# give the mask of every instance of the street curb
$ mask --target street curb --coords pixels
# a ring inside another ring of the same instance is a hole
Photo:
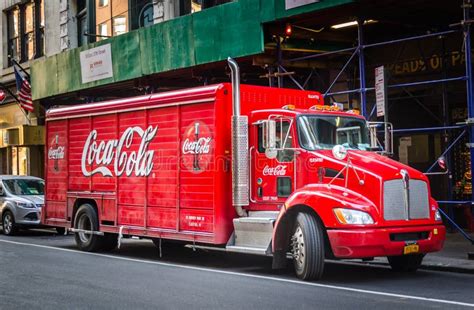
[[[418,268],[421,270],[429,270],[445,272],[450,272],[468,274],[474,274],[474,269],[458,267],[458,266],[435,265],[432,264],[423,264]],[[365,264],[370,265],[385,266],[389,267],[390,266],[388,263],[380,262],[365,262]]]

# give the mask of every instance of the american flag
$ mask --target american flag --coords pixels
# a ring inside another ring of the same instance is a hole
[[[27,111],[33,112],[34,108],[33,107],[31,89],[30,83],[29,83],[25,73],[21,71],[15,63],[14,68],[14,70],[16,81],[18,99],[22,108]]]

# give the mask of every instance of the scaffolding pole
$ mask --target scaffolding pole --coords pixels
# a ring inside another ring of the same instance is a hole
[[[366,88],[365,66],[364,47],[363,30],[364,20],[359,18],[357,21],[358,27],[358,44],[359,66],[360,89],[361,110],[361,114],[365,117],[367,117],[366,108],[367,99]]]
[[[472,74],[471,44],[471,40],[470,23],[468,22],[470,19],[471,0],[464,0],[463,7],[463,26],[465,53],[466,75],[467,100],[468,120],[472,120],[474,116],[473,87]],[[474,161],[474,127],[470,125],[469,130],[469,142],[471,169],[471,176],[473,175]],[[473,190],[471,193],[471,200],[474,201]],[[474,184],[472,176],[471,178],[471,185]]]

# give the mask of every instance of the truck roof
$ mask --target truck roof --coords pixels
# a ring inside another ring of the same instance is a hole
[[[46,112],[46,119],[69,118],[74,117],[94,115],[144,109],[149,109],[153,107],[162,107],[188,104],[193,103],[206,102],[215,100],[219,92],[228,93],[231,89],[230,83],[222,83],[213,85],[184,89],[134,97],[124,98],[100,102],[57,107],[53,107]],[[323,98],[320,93],[313,91],[304,91],[292,89],[272,88],[263,86],[243,85],[241,87],[242,97],[250,98],[252,102],[267,102],[271,101],[273,108],[281,102],[281,106],[285,105],[291,98],[305,108],[309,108],[309,106],[323,103]],[[242,113],[248,112],[249,104],[247,108],[242,107]]]
[[[259,110],[252,112],[252,116],[255,116],[259,114],[264,114],[273,113],[283,115],[291,116],[295,117],[299,115],[312,115],[331,116],[352,117],[356,118],[365,119],[363,116],[353,113],[346,111],[325,111],[309,109],[299,109],[275,109]]]

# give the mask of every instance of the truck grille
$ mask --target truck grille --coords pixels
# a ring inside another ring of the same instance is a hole
[[[409,180],[409,207],[405,206],[405,193],[403,181],[404,180],[399,179],[395,180],[384,181],[384,190],[383,194],[384,212],[383,210],[385,220],[423,219],[429,218],[429,203],[427,182],[419,180]]]

